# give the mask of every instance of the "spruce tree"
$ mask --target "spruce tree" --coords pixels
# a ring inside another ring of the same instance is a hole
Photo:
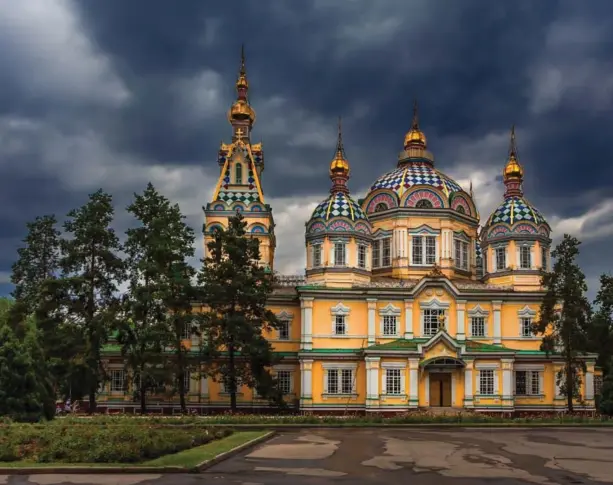
[[[560,390],[567,400],[568,412],[573,412],[573,399],[580,396],[581,377],[586,368],[584,357],[588,347],[588,335],[591,307],[586,295],[587,287],[584,275],[576,261],[579,251],[580,240],[566,234],[552,253],[555,262],[551,271],[543,275],[542,282],[545,292],[538,320],[535,324],[535,332],[543,335],[541,349],[549,355],[555,353],[562,357],[565,364],[556,377]]]
[[[193,254],[193,232],[185,224],[178,206],[174,206],[149,183],[142,195],[135,194],[135,199],[127,209],[137,220],[138,226],[127,231],[126,247],[129,289],[124,299],[125,321],[120,329],[119,338],[122,345],[122,350],[138,388],[137,394],[140,400],[142,413],[146,413],[146,393],[149,388],[173,380],[179,390],[181,405],[185,411],[185,397],[184,376],[189,364],[187,349],[181,343],[181,339],[190,323],[193,288],[191,278],[194,273],[185,260]],[[173,361],[167,361],[163,354],[169,347],[175,355]]]
[[[243,216],[239,212],[229,220],[228,229],[216,231],[214,240],[207,245],[209,255],[203,261],[203,267],[199,277],[202,300],[206,310],[202,317],[203,327],[202,331],[208,344],[207,348],[208,358],[217,363],[210,371],[215,380],[223,382],[230,396],[231,410],[237,411],[237,390],[241,384],[256,389],[261,396],[269,397],[276,392],[269,368],[277,362],[270,343],[262,333],[278,327],[279,323],[274,314],[265,306],[273,289],[274,279],[272,274],[260,264],[259,240],[248,236]]]
[[[116,292],[124,277],[124,264],[118,253],[121,249],[118,237],[111,226],[114,216],[114,210],[111,196],[100,189],[89,196],[87,203],[81,207],[69,212],[64,228],[68,238],[62,241],[62,256],[60,263],[62,270],[62,284],[65,292],[63,300],[67,317],[81,332],[82,352],[90,414],[96,411],[96,397],[100,385],[105,377],[101,354],[102,347],[107,341],[119,308]]]
[[[598,353],[597,365],[602,368],[606,375],[612,372],[611,364],[613,361],[613,276],[602,274],[600,277],[600,288],[594,303],[596,309],[591,322],[589,330],[590,350],[594,352]]]

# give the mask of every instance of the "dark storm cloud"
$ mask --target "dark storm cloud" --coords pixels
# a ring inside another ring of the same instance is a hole
[[[499,174],[506,156],[508,129],[516,122],[521,160],[526,166],[526,192],[539,209],[558,218],[579,217],[611,194],[606,192],[613,179],[610,111],[613,94],[613,70],[609,58],[613,43],[613,6],[606,0],[588,2],[523,0],[512,2],[425,0],[347,0],[205,2],[200,0],[165,1],[161,0],[58,0],[35,22],[26,21],[24,10],[0,19],[0,209],[3,237],[13,242],[27,219],[52,210],[61,215],[102,184],[116,195],[122,206],[149,176],[181,193],[173,171],[202,167],[201,184],[211,186],[219,140],[228,140],[229,128],[224,115],[232,100],[241,42],[246,42],[251,101],[259,116],[253,135],[264,142],[266,155],[265,188],[269,198],[311,196],[328,191],[327,166],[334,150],[337,115],[343,115],[345,147],[352,166],[351,189],[363,191],[384,171],[393,168],[410,120],[413,98],[419,98],[421,123],[440,168],[451,171],[463,167]],[[9,268],[3,253],[0,272]],[[3,31],[3,21],[18,28]],[[500,185],[491,180],[488,185],[501,192]],[[47,32],[37,51],[35,44]]]

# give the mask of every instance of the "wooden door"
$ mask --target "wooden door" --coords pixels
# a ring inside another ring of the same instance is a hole
[[[441,379],[439,374],[430,374],[430,406],[440,407],[442,405],[441,392]]]
[[[451,378],[451,374],[444,374],[441,379],[441,405],[444,407],[452,407],[452,391]]]

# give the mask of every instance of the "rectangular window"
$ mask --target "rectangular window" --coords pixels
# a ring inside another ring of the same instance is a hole
[[[485,317],[471,317],[471,333],[472,337],[485,337],[486,334],[485,329]]]
[[[373,242],[372,251],[372,268],[376,268],[380,267],[380,246],[381,240],[377,240]]]
[[[444,316],[446,310],[432,309],[424,309],[424,336],[431,336],[436,334],[439,328],[441,316]]]
[[[335,335],[345,335],[346,333],[346,316],[344,315],[336,315],[335,318]]]
[[[506,269],[506,250],[504,247],[500,247],[495,249],[496,263],[496,270],[498,271],[502,271]]]
[[[111,372],[111,380],[110,378],[111,390],[113,392],[120,392],[124,391],[125,387],[125,377],[124,370],[114,369]]]
[[[397,333],[397,317],[393,315],[385,315],[383,318],[383,336],[395,336]]]
[[[457,239],[455,241],[455,266],[461,269],[468,270],[469,265],[468,256],[468,243]]]
[[[548,271],[548,259],[547,248],[545,247],[541,247],[541,262],[542,270],[544,271]]]
[[[417,265],[432,265],[436,263],[436,236],[412,236],[412,264]]]
[[[541,395],[541,377],[539,371],[525,371],[519,370],[515,372],[515,395],[521,396],[534,395]]]
[[[533,337],[534,335],[532,331],[532,318],[528,317],[523,317],[520,319],[521,331],[521,337]]]
[[[182,330],[182,334],[181,339],[184,340],[190,340],[192,335],[192,330],[190,325],[186,325]]]
[[[382,264],[380,264],[384,267],[388,267],[391,266],[391,238],[384,238],[386,239],[382,239]]]
[[[290,394],[292,391],[292,372],[288,370],[279,370],[277,373],[277,384],[280,391],[284,394]]]
[[[425,237],[426,247],[426,265],[432,265],[436,263],[436,237],[432,236]]]
[[[399,395],[402,393],[401,378],[401,369],[386,369],[386,394],[391,395]]]
[[[279,340],[289,340],[290,336],[290,322],[286,320],[281,320],[280,323],[278,330],[278,336]]]
[[[326,393],[331,394],[353,394],[354,374],[352,369],[327,369],[327,384]]]
[[[334,262],[335,266],[344,266],[346,265],[345,256],[345,244],[343,243],[335,243],[334,246]]]
[[[319,244],[313,246],[313,267],[320,267],[322,264],[322,257],[321,259],[322,253],[322,246]]]
[[[365,245],[358,245],[358,267],[362,269],[366,269],[367,248]]]
[[[480,370],[479,374],[480,394],[483,395],[494,395],[494,369],[484,369]]]
[[[413,236],[412,241],[412,264],[417,265],[423,264],[423,236]]]
[[[531,267],[531,247],[529,246],[520,246],[520,268],[523,269],[530,269]]]

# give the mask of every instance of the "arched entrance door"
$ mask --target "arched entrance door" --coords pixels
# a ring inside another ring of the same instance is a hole
[[[451,357],[439,357],[424,361],[421,366],[428,375],[429,405],[433,407],[451,407],[453,402],[452,395],[454,386],[453,381],[457,370],[463,368],[465,365],[463,361],[459,359]]]

